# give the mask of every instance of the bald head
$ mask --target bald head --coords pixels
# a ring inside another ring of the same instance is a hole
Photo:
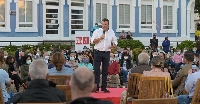
[[[71,80],[71,89],[73,90],[77,90],[83,92],[87,92],[89,93],[93,90],[94,86],[94,76],[93,72],[86,67],[78,67],[74,72],[72,75]]]
[[[78,53],[81,53],[81,50],[78,50]]]

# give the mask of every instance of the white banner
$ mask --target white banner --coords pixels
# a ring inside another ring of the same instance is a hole
[[[90,31],[75,31],[75,51],[81,50],[82,51],[84,46],[87,46],[85,47],[90,48]]]

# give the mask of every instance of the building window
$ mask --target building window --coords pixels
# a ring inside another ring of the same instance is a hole
[[[152,29],[152,24],[153,26],[152,21],[152,5],[141,5],[141,29]]]
[[[84,30],[84,26],[85,16],[84,0],[71,0],[71,34],[75,34],[75,30],[76,31]]]
[[[96,23],[98,23],[101,27],[101,22],[103,18],[107,18],[107,4],[101,3],[96,3]]]
[[[12,0],[0,0],[0,32],[11,32],[10,25],[10,13],[9,15],[10,11],[9,13],[10,9],[10,2],[11,4]]]
[[[32,7],[33,9],[32,2],[33,1],[27,0],[20,0],[18,3],[18,8],[19,6],[18,10],[19,8],[19,27],[33,27],[33,14]]]
[[[113,13],[112,8],[114,4],[114,0],[93,0],[93,9],[94,7],[93,12],[93,24],[91,25],[94,25],[94,23],[98,23],[99,27],[101,27],[101,25],[102,19],[106,18],[109,19],[109,28],[112,28],[112,20],[113,22],[112,18],[113,14],[112,16]]]
[[[116,0],[117,12],[117,27],[116,32],[121,32],[123,30],[127,32],[129,31],[131,32],[135,32],[135,14],[136,0]]]
[[[38,10],[37,9],[37,4],[40,2],[37,0],[15,0],[16,4],[16,28],[15,32],[38,32],[37,25],[38,16],[37,15]]]
[[[5,16],[5,0],[1,0],[0,3],[0,28],[3,28],[1,27],[5,28],[5,21],[6,23]]]
[[[119,24],[119,28],[130,28],[130,5],[128,4],[119,4],[119,13],[118,11],[119,17],[119,22],[118,20]]]
[[[163,29],[173,29],[173,7],[171,6],[164,5],[163,8]]]
[[[160,4],[161,10],[161,22],[160,33],[176,33],[177,35],[178,31],[177,26],[177,22],[175,20],[179,19],[177,17],[177,10],[179,6],[177,5],[179,4],[178,0],[161,0]]]

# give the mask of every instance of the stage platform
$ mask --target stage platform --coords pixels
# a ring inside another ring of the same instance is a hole
[[[125,88],[109,88],[107,89],[111,92],[109,93],[105,93],[100,91],[99,93],[92,93],[91,95],[92,97],[104,100],[108,100],[112,102],[114,103],[112,104],[120,104],[120,100],[122,92],[127,89]]]

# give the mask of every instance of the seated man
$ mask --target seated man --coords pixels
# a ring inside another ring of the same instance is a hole
[[[12,82],[14,81],[10,79],[8,74],[5,70],[1,69],[0,70],[0,85],[2,92],[3,97],[5,104],[9,104],[13,102],[13,98],[14,94],[12,97],[12,94],[7,92],[6,87],[7,85],[7,87],[11,86],[11,82]]]
[[[184,57],[183,61],[185,64],[178,72],[175,78],[172,82],[172,85],[174,89],[174,95],[177,96],[182,95],[184,91],[185,83],[188,73],[188,72],[191,68],[194,60],[194,53],[191,51],[186,51],[184,55]]]
[[[148,65],[149,63],[150,57],[147,53],[143,52],[139,54],[138,57],[138,62],[139,66],[135,67],[131,70],[131,73],[138,73],[143,74],[144,71],[150,71],[151,69],[152,68]]]
[[[172,58],[172,60],[169,60],[169,62],[173,67],[174,65],[174,67],[177,73],[179,71],[180,67],[180,66],[182,63],[183,54],[181,54],[181,50],[179,48]]]
[[[95,81],[95,80],[93,72],[91,71],[86,67],[80,67],[76,69],[72,75],[69,83],[67,83],[71,89],[72,98],[72,102],[69,104],[111,104],[113,103],[109,101],[105,101],[101,100],[91,97],[90,93],[94,90],[95,84],[94,85]]]
[[[178,98],[178,104],[190,104],[192,100],[196,86],[196,84],[198,80],[200,77],[200,71],[198,71],[194,73],[192,73],[192,69],[191,68],[188,72],[188,76],[186,81],[185,84],[185,89],[188,93],[189,91],[189,95],[180,95],[176,98]]]
[[[120,85],[119,72],[119,67],[120,69],[118,62],[116,61],[114,61],[114,54],[112,53],[110,53],[110,63],[108,69],[108,77],[107,77],[111,84],[116,84],[115,88],[116,87]],[[100,80],[100,86],[102,82],[102,81],[103,80]],[[100,76],[100,79],[102,79],[101,77],[103,76]],[[113,86],[111,85],[107,84],[109,85],[107,86]]]
[[[19,103],[29,103],[27,102],[36,103],[50,103],[57,102],[55,103],[62,102],[66,102],[66,98],[65,94],[61,91],[55,88],[51,87],[49,87],[49,81],[47,80],[46,79],[48,72],[48,67],[45,61],[43,60],[36,60],[32,62],[29,67],[29,73],[31,80],[28,85],[28,89],[25,91],[17,94],[14,99],[14,104]]]

